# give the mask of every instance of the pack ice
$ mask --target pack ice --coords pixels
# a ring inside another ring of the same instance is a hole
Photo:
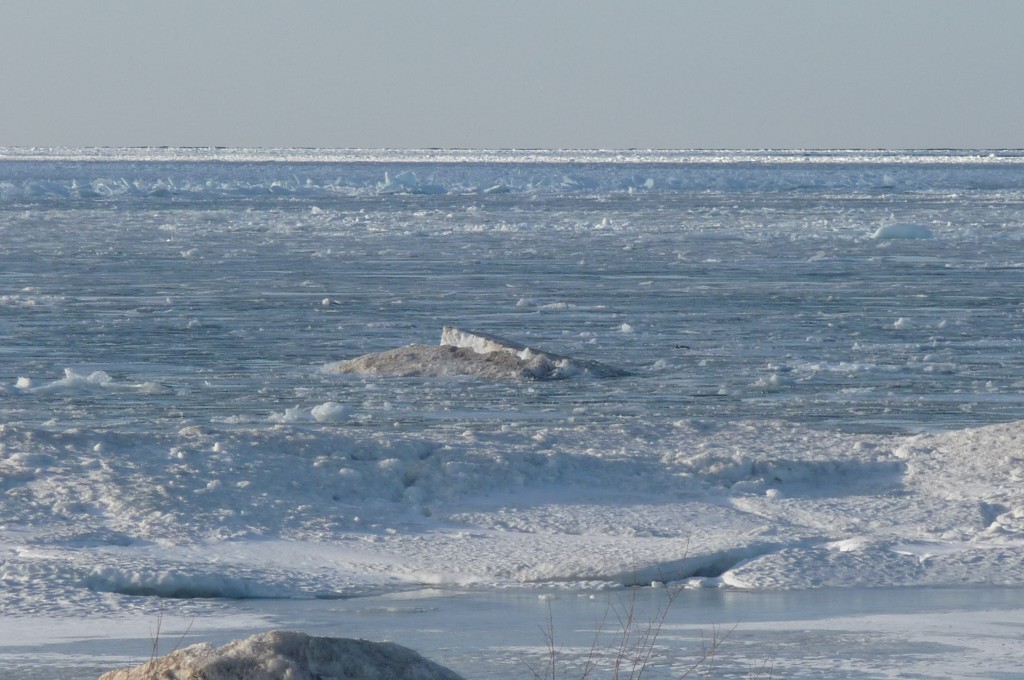
[[[338,367],[340,372],[393,377],[428,377],[471,376],[495,380],[547,380],[562,379],[576,376],[613,377],[625,375],[625,371],[595,361],[576,359],[536,349],[491,335],[452,327],[444,327],[439,345],[413,344],[382,352],[369,354],[341,362]]]

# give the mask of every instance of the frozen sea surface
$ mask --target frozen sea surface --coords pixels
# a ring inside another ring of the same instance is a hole
[[[967,586],[983,594],[1024,584],[1024,255],[1024,157],[1015,152],[499,152],[168,149],[0,149],[0,597],[3,629],[86,618],[113,635],[164,612],[207,630],[233,628],[239,603],[341,602],[353,597],[393,597],[431,587],[480,593],[621,593],[624,586],[669,581],[703,592],[794,593]],[[558,355],[625,369],[625,376],[491,382],[467,376],[399,378],[340,373],[340,361],[411,344],[437,344],[444,325],[480,331]]]

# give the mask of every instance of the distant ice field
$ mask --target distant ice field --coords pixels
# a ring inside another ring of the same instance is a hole
[[[328,399],[359,406],[359,417],[382,415],[409,428],[459,426],[459,419],[501,421],[511,403],[529,419],[561,418],[572,408],[581,419],[682,417],[777,418],[846,429],[884,431],[951,428],[1014,419],[1022,413],[1020,348],[1024,318],[1020,286],[1024,257],[1020,255],[1024,164],[984,163],[980,151],[967,162],[778,162],[698,163],[329,163],[145,161],[7,161],[0,164],[3,378],[6,418],[28,424],[74,416],[78,425],[143,422],[146,429],[208,419],[259,422],[291,405]],[[433,342],[448,323],[628,368],[636,378],[588,385],[544,385],[525,403],[521,386],[388,382],[369,392],[361,381],[339,380],[318,370],[327,362],[414,342]],[[57,384],[68,367],[79,373],[107,372],[111,389],[90,389],[87,410]],[[12,389],[20,377],[32,380],[33,390]]]
[[[0,149],[0,604],[6,617],[151,614],[167,607],[182,617],[222,614],[229,600],[351,597],[437,587],[444,589],[611,589],[663,581],[734,590],[1024,584],[1024,158],[1019,152],[670,152]],[[561,380],[496,380],[430,371],[413,378],[340,372],[340,362],[409,345],[437,345],[446,325],[507,339],[511,344],[624,370],[622,377],[571,376]]]

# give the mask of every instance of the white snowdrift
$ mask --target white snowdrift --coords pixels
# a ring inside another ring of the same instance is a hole
[[[383,352],[369,354],[343,362],[337,367],[341,372],[394,377],[428,377],[471,376],[496,380],[551,380],[577,376],[612,377],[626,375],[625,371],[594,361],[575,359],[536,349],[491,335],[445,326],[439,346],[415,344]]]
[[[388,680],[460,680],[460,676],[448,669],[426,659],[414,651],[396,644],[344,638],[315,637],[295,632],[273,631],[233,642],[218,648],[206,643],[189,646],[135,668],[112,671],[101,676],[100,680],[148,680],[152,678],[201,678],[205,680]]]

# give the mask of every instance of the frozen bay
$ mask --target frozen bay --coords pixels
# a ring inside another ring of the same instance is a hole
[[[5,150],[0,161],[0,591],[5,629],[38,619],[150,620],[157,612],[215,620],[242,602],[387,596],[424,588],[619,592],[623,585],[669,580],[714,592],[970,586],[983,589],[1024,584],[1022,293],[1023,158],[990,152],[659,154],[508,152],[502,154],[261,152],[201,150]],[[544,350],[624,368],[628,376],[541,381],[370,377],[337,373],[338,361],[413,343],[436,344],[445,324],[491,333]]]

